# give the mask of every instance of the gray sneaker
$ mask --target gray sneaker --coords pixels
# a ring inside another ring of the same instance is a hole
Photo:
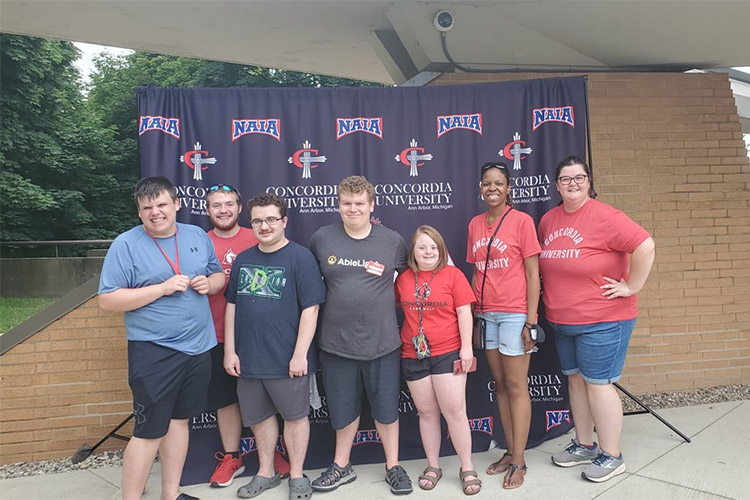
[[[625,472],[626,468],[622,453],[617,457],[612,456],[602,451],[592,462],[592,464],[585,468],[581,475],[584,478],[594,482],[603,482],[608,480],[615,476]]]
[[[555,454],[551,457],[552,462],[561,467],[570,467],[589,463],[600,455],[601,451],[596,443],[594,443],[595,449],[591,450],[581,445],[580,444],[577,438],[572,440],[570,445],[562,451]]]

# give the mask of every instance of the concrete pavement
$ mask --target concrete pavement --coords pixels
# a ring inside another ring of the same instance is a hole
[[[693,499],[697,500],[750,499],[750,400],[659,410],[661,415],[693,441],[688,444],[650,414],[626,416],[621,446],[627,465],[627,472],[605,483],[594,484],[579,477],[583,467],[559,468],[550,463],[550,455],[568,446],[572,433],[549,441],[527,452],[526,459],[529,468],[525,483],[521,488],[510,491],[502,490],[502,476],[485,476],[484,471],[489,463],[500,457],[498,450],[473,454],[474,464],[484,484],[476,498],[601,500]],[[120,500],[121,467],[93,469],[4,480],[0,481],[0,500]],[[384,480],[383,464],[355,466],[357,480],[332,492],[313,494],[317,500],[394,500]],[[416,488],[408,499],[446,500],[463,498],[458,477],[459,464],[456,456],[441,458],[444,477],[433,491],[423,491],[418,488],[416,479],[426,464],[424,460],[407,461],[402,464],[410,474]],[[240,478],[227,488],[215,489],[203,484],[184,487],[182,491],[206,500],[236,499],[236,489],[250,479]],[[157,462],[150,476],[144,500],[158,500],[160,495],[160,468]],[[287,500],[288,485],[284,480],[280,487],[262,493],[263,500]],[[312,479],[321,472],[305,471]]]

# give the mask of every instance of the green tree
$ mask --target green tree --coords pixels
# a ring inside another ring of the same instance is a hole
[[[116,180],[107,173],[109,159],[106,153],[106,145],[111,139],[110,134],[93,125],[82,95],[79,74],[73,64],[79,53],[72,43],[3,34],[0,38],[0,169],[0,224],[3,240],[84,239],[110,237],[118,233],[118,228],[101,223],[107,206],[109,186]]]

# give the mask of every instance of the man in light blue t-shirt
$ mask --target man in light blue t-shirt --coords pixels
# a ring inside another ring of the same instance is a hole
[[[207,296],[219,292],[224,286],[225,278],[209,238],[200,227],[175,222],[179,206],[176,190],[168,178],[152,177],[140,180],[135,188],[135,201],[142,224],[118,236],[111,245],[104,262],[99,287],[99,304],[104,310],[124,312],[128,350],[129,384],[132,390],[135,420],[134,431],[124,453],[122,475],[122,500],[140,499],[158,449],[162,465],[162,499],[192,500],[196,497],[179,493],[179,483],[188,448],[188,417],[205,410],[211,368],[210,349],[217,344]]]

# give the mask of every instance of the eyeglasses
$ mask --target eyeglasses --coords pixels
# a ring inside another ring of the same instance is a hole
[[[487,162],[481,166],[481,173],[485,173],[488,169],[493,168],[497,168],[503,170],[508,171],[508,168],[504,163],[500,162]]]
[[[567,176],[562,176],[557,178],[558,182],[562,185],[569,185],[572,180],[576,184],[581,184],[589,177],[584,174],[579,174],[573,177]]]
[[[269,217],[265,219],[254,219],[250,220],[250,223],[253,228],[260,228],[264,222],[270,227],[274,227],[284,218],[280,217],[279,218],[273,217]]]

